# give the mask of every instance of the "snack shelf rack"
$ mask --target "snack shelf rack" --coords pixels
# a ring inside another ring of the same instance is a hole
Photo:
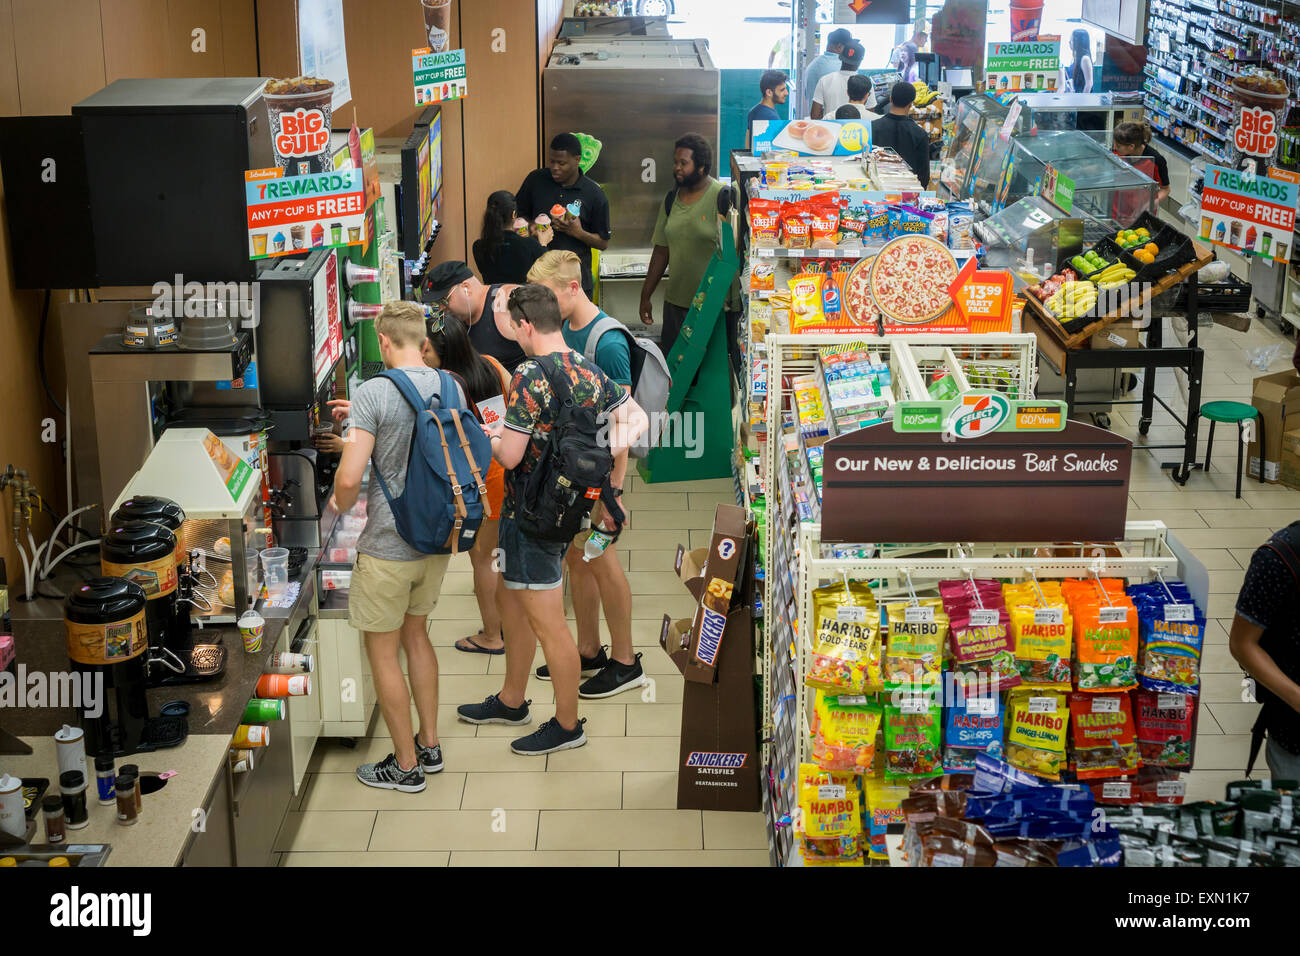
[[[1122,542],[1091,544],[1031,543],[879,545],[870,557],[827,554],[835,547],[821,541],[820,523],[798,523],[794,535],[778,535],[771,524],[768,536],[774,540],[773,568],[782,572],[769,614],[771,638],[764,646],[765,672],[775,675],[777,695],[770,700],[766,713],[764,763],[771,775],[765,801],[775,863],[799,865],[788,820],[796,805],[797,765],[811,759],[810,695],[803,682],[810,665],[815,627],[814,588],[852,579],[871,582],[878,603],[909,598],[909,589],[924,594],[940,581],[969,577],[1024,579],[1085,578],[1095,575],[1145,581],[1161,574],[1169,579],[1184,574],[1180,559],[1166,540],[1166,526],[1160,521],[1129,521]],[[785,480],[770,483],[779,499],[786,491]]]

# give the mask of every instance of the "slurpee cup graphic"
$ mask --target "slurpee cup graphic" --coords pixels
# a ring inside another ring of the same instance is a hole
[[[1020,42],[1033,41],[1038,38],[1044,4],[1042,0],[1014,0],[1009,8],[1010,18],[1010,37],[1012,42]]]

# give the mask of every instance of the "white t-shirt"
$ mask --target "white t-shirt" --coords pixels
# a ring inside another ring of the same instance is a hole
[[[848,102],[845,105],[852,107],[857,110],[861,120],[869,122],[882,118],[881,115],[872,111],[864,104]],[[828,114],[826,118],[835,119],[835,114]]]
[[[850,77],[857,75],[857,71],[840,70],[834,73],[828,74],[820,80],[812,97],[813,102],[822,104],[823,110],[823,118],[833,118],[836,111],[839,107],[849,102],[847,84]]]

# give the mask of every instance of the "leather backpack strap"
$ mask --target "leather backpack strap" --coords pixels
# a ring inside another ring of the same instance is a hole
[[[486,482],[477,465],[459,415],[454,415],[452,419],[454,426],[460,437],[460,445],[464,452],[483,506],[485,517],[491,517],[490,507],[488,503]]]
[[[448,544],[453,555],[458,553],[458,543],[464,520],[468,513],[461,493],[459,480],[456,474],[453,461],[442,425],[437,416],[430,412],[431,417],[437,427],[455,502],[455,521]]]

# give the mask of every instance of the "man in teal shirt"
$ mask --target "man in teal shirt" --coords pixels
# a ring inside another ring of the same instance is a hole
[[[569,572],[582,676],[587,679],[579,686],[579,698],[596,699],[610,697],[642,685],[645,679],[639,654],[634,651],[631,625],[632,595],[627,576],[616,553],[616,541],[611,541],[599,556],[587,561],[583,556],[588,534],[582,531],[569,548],[565,559]],[[570,251],[556,250],[545,253],[533,264],[528,274],[529,282],[544,285],[555,293],[563,321],[561,330],[567,346],[585,357],[591,352],[589,338],[594,326],[607,315],[586,296],[581,283],[582,276],[579,258]],[[594,344],[595,363],[605,376],[631,393],[632,383],[629,335],[611,328]],[[592,527],[615,530],[603,515],[603,506],[598,503],[592,514]],[[602,607],[610,635],[609,656],[601,644],[600,621]],[[542,665],[535,676],[544,680],[550,680],[548,667]],[[621,498],[622,488],[613,489]]]
[[[810,62],[805,71],[803,86],[799,91],[799,117],[806,118],[810,115],[812,97],[820,80],[826,75],[836,72],[841,68],[840,55],[844,46],[852,41],[852,35],[848,29],[837,28],[829,34],[825,51]]]

